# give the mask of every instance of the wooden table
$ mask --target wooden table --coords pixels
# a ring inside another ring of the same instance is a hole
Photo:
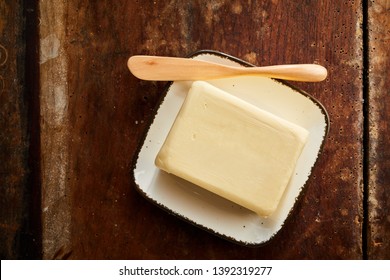
[[[390,1],[288,1],[284,0],[258,1],[249,0],[141,1],[120,0],[116,1],[46,0],[35,1],[1,0],[0,5],[0,138],[1,156],[0,253],[2,258],[89,259],[390,259],[390,171],[389,110],[390,98],[390,62],[388,46],[390,42]],[[137,54],[184,56],[201,49],[211,49],[227,53],[257,65],[296,63],[318,63],[328,68],[329,75],[326,81],[318,83],[292,83],[312,95],[325,105],[332,123],[324,148],[303,197],[277,237],[262,247],[250,248],[231,243],[187,223],[149,203],[136,192],[130,174],[136,149],[166,83],[140,81],[130,74],[126,66],[127,57]]]

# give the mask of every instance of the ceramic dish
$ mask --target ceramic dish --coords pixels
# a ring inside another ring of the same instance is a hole
[[[277,210],[273,215],[267,218],[259,217],[254,213],[186,181],[161,171],[154,165],[154,160],[168,133],[191,85],[191,82],[171,82],[158,108],[154,119],[146,132],[144,140],[134,160],[134,181],[139,191],[149,200],[191,223],[229,240],[245,245],[260,245],[270,240],[282,227],[285,221],[291,212],[310,175],[312,169],[319,155],[329,127],[328,116],[323,106],[316,100],[307,94],[290,86],[286,83],[270,78],[247,76],[207,81],[207,82],[274,114],[299,125],[307,129],[310,133],[308,141],[304,148],[296,166],[295,172],[288,185]],[[192,55],[193,59],[209,61],[230,65],[251,66],[236,58],[218,52],[208,51],[202,51]]]

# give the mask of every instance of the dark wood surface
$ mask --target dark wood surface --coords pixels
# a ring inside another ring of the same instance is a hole
[[[368,153],[367,214],[368,222],[367,235],[368,257],[374,259],[390,259],[390,191],[389,187],[390,177],[390,110],[390,82],[388,69],[390,69],[390,54],[389,50],[390,38],[390,1],[377,1],[370,3],[368,11],[368,31],[369,36],[368,41],[368,78],[367,82],[368,96],[367,103],[368,119],[368,132],[369,136]]]
[[[35,74],[28,75],[27,72],[37,72],[38,68],[33,67],[35,59],[26,61],[26,54],[37,53],[33,51],[34,47],[26,47],[26,38],[32,39],[31,35],[24,32],[32,25],[38,26],[30,20],[37,17],[31,17],[30,5],[23,5],[23,1],[15,0],[2,1],[0,3],[0,255],[0,259],[35,258],[41,258],[41,252],[39,188],[39,148],[31,148],[38,146],[39,132],[39,112],[34,94]]]
[[[26,138],[27,132],[27,127],[25,121],[25,116],[23,92],[22,85],[24,81],[19,79],[25,68],[18,65],[18,61],[22,61],[22,57],[24,54],[24,42],[21,35],[22,31],[22,11],[19,0],[14,4],[9,1],[2,1],[0,8],[0,110],[0,174],[1,192],[0,215],[1,219],[0,226],[0,244],[2,244],[1,256],[5,256],[16,257],[17,251],[20,250],[19,239],[23,217],[25,213],[24,202],[24,198],[25,192],[23,187],[26,181],[27,163],[24,159],[28,147]],[[14,209],[7,206],[15,202]]]
[[[32,106],[30,117],[38,118],[40,126],[19,126],[12,134],[23,132],[36,140],[33,131],[39,131],[39,140],[22,144],[12,141],[2,143],[2,150],[23,148],[17,161],[36,174],[16,184],[5,180],[1,190],[23,190],[34,185],[33,194],[40,196],[39,219],[34,216],[31,223],[40,229],[33,231],[41,248],[34,256],[43,258],[98,259],[337,259],[388,258],[390,230],[386,186],[390,179],[387,172],[389,165],[387,133],[389,112],[384,101],[387,97],[389,60],[387,54],[389,1],[362,2],[358,1],[250,1],[126,1],[42,0],[31,6],[27,17],[39,17],[40,23],[36,30],[39,42],[27,36],[27,58],[38,63],[39,75],[25,75],[30,83],[39,82],[28,103]],[[329,75],[326,81],[318,83],[293,83],[317,98],[327,109],[331,122],[330,131],[320,158],[301,200],[281,231],[272,241],[262,247],[250,248],[230,243],[174,217],[148,202],[136,192],[130,175],[133,157],[166,83],[140,81],[131,75],[126,66],[127,57],[137,54],[184,56],[201,49],[210,49],[227,53],[257,65],[293,63],[318,63],[328,68]],[[20,205],[12,204],[4,194],[6,204],[1,209],[12,208],[15,213],[31,213],[26,210],[37,202],[33,199],[25,201],[20,193],[16,198]],[[2,253],[6,258],[23,258],[19,247],[9,247],[10,240],[2,239]],[[2,230],[7,238],[22,239],[14,232],[7,232],[10,214],[2,211]],[[40,46],[39,60],[29,42]],[[27,116],[23,109],[14,113],[26,121]],[[12,167],[6,174],[17,174],[18,168]],[[29,62],[25,68],[34,68],[36,64]],[[20,225],[20,219],[13,220]]]

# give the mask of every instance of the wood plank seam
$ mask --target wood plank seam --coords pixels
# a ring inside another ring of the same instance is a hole
[[[368,148],[369,136],[369,123],[368,119],[369,109],[369,76],[368,45],[369,41],[368,18],[368,1],[362,1],[362,13],[363,51],[363,69],[362,78],[363,98],[364,102],[363,107],[363,214],[362,237],[362,249],[363,259],[367,259],[367,240],[368,212],[368,199],[369,165],[369,152]]]

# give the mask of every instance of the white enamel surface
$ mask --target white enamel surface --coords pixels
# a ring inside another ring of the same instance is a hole
[[[297,164],[296,169],[277,210],[273,215],[267,218],[258,217],[256,214],[188,182],[179,178],[161,171],[154,165],[154,160],[170,129],[190,87],[192,82],[174,82],[169,89],[147,134],[146,138],[140,151],[134,172],[135,182],[148,198],[192,222],[200,226],[241,243],[254,245],[261,244],[267,241],[280,230],[310,174],[312,168],[317,158],[327,130],[327,119],[320,107],[309,98],[295,90],[275,80],[261,77],[236,77],[227,79],[213,80],[208,82],[230,93],[274,114],[308,129],[310,135]],[[193,58],[232,65],[238,65],[236,62],[216,55],[203,53]]]

